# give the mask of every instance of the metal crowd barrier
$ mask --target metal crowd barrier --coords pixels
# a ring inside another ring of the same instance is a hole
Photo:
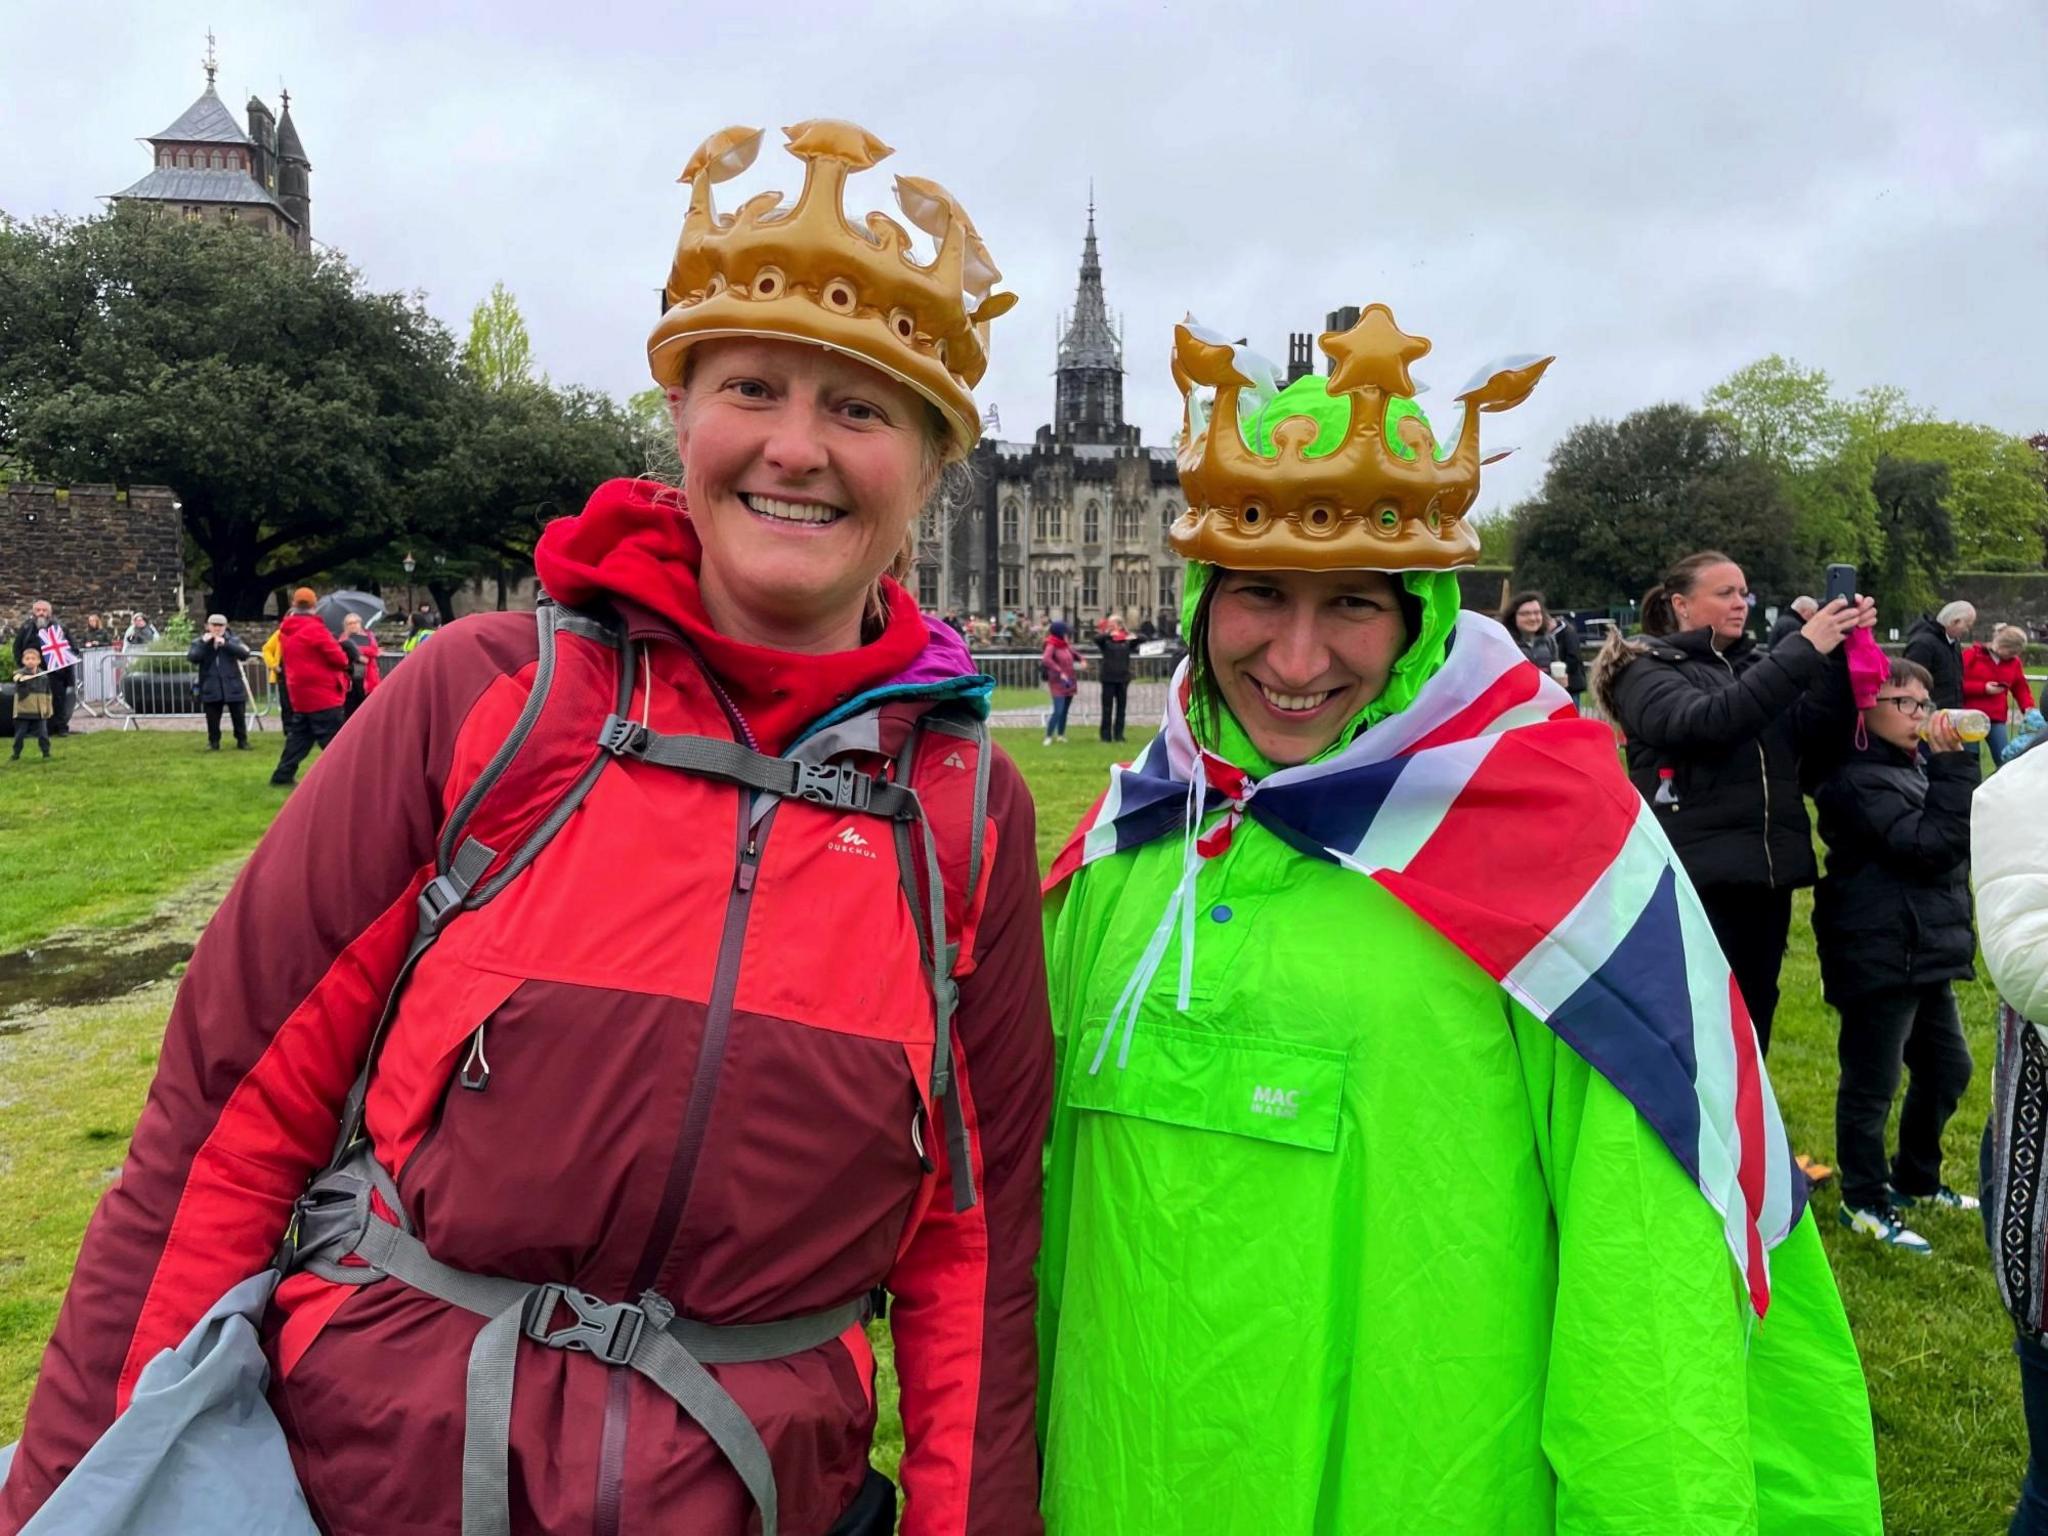
[[[990,720],[996,725],[1042,727],[1050,711],[1050,700],[1040,668],[1040,652],[974,652],[973,657],[977,669],[995,678],[998,690]],[[1139,741],[1153,734],[1163,716],[1167,684],[1180,658],[1177,647],[1172,655],[1133,657],[1126,701],[1126,736]],[[1084,639],[1075,652],[1088,666],[1078,674],[1078,689],[1067,716],[1070,730],[1079,725],[1099,726],[1101,719],[1100,655]],[[1017,698],[1019,692],[1033,695],[1028,701]]]
[[[204,714],[198,694],[198,672],[181,651],[86,652],[88,688],[81,698],[97,716],[121,720],[123,729],[138,729],[144,720],[196,718]],[[274,691],[262,656],[253,652],[240,666],[248,696],[247,719],[260,731],[274,706]],[[97,673],[91,663],[99,657]]]

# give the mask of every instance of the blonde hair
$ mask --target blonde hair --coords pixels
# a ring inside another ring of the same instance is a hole
[[[2028,635],[2020,627],[2010,624],[2002,624],[1995,627],[1991,642],[1994,648],[2011,648],[2015,654],[2023,653],[2028,642]]]

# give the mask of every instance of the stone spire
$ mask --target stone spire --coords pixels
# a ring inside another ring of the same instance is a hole
[[[1075,304],[1060,347],[1058,364],[1060,368],[1110,368],[1121,372],[1120,343],[1110,323],[1105,301],[1095,225],[1095,207],[1091,191]]]
[[[1121,345],[1106,309],[1095,225],[1095,208],[1091,185],[1086,228],[1075,303],[1059,347],[1056,375],[1055,433],[1064,440],[1081,443],[1109,443],[1123,441]]]

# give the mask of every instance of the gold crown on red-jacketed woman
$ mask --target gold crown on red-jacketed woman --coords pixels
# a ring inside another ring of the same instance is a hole
[[[1185,558],[1238,569],[1447,569],[1476,562],[1481,540],[1465,518],[1479,492],[1481,463],[1478,413],[1506,410],[1524,401],[1554,358],[1514,358],[1455,398],[1464,409],[1453,448],[1439,458],[1435,437],[1421,414],[1401,415],[1391,429],[1413,454],[1405,458],[1386,443],[1389,400],[1417,393],[1408,366],[1430,350],[1428,339],[1402,333],[1386,305],[1373,304],[1350,330],[1321,334],[1318,344],[1332,362],[1326,392],[1351,396],[1350,426],[1335,451],[1308,458],[1319,424],[1303,415],[1283,418],[1271,427],[1272,457],[1248,447],[1239,424],[1239,395],[1256,387],[1228,341],[1200,335],[1186,323],[1177,326],[1171,371],[1188,404],[1177,458],[1188,509],[1169,531],[1170,545]]]
[[[918,391],[945,415],[954,453],[964,454],[979,437],[981,423],[971,392],[986,370],[988,323],[1014,306],[1017,295],[990,293],[1001,275],[958,199],[932,180],[898,175],[894,190],[903,213],[937,245],[930,263],[915,258],[909,233],[890,216],[872,211],[857,225],[843,212],[846,178],[892,154],[891,148],[857,124],[820,118],[784,129],[788,150],[804,164],[804,185],[793,206],[777,191],[762,192],[723,216],[714,208],[712,186],[745,172],[760,150],[762,130],[732,126],[708,137],[691,156],[680,179],[691,186],[689,209],[664,294],[665,312],[649,341],[653,376],[666,387],[681,383],[685,352],[696,342],[718,336],[765,336],[814,342],[857,357]]]

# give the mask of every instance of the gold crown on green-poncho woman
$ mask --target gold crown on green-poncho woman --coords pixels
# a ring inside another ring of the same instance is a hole
[[[1238,569],[1308,569],[1445,570],[1477,562],[1481,540],[1466,519],[1479,491],[1481,466],[1505,455],[1481,456],[1478,414],[1510,409],[1528,397],[1553,357],[1508,358],[1455,398],[1463,411],[1448,450],[1441,453],[1427,419],[1411,403],[1417,389],[1408,368],[1431,349],[1428,339],[1402,332],[1386,305],[1372,304],[1348,331],[1323,333],[1318,344],[1333,364],[1322,391],[1349,404],[1348,421],[1339,435],[1311,416],[1267,410],[1268,430],[1248,439],[1241,396],[1260,387],[1234,345],[1188,323],[1177,325],[1171,371],[1187,402],[1177,462],[1188,509],[1169,531],[1170,545],[1187,559]],[[1253,445],[1269,435],[1272,454]]]

